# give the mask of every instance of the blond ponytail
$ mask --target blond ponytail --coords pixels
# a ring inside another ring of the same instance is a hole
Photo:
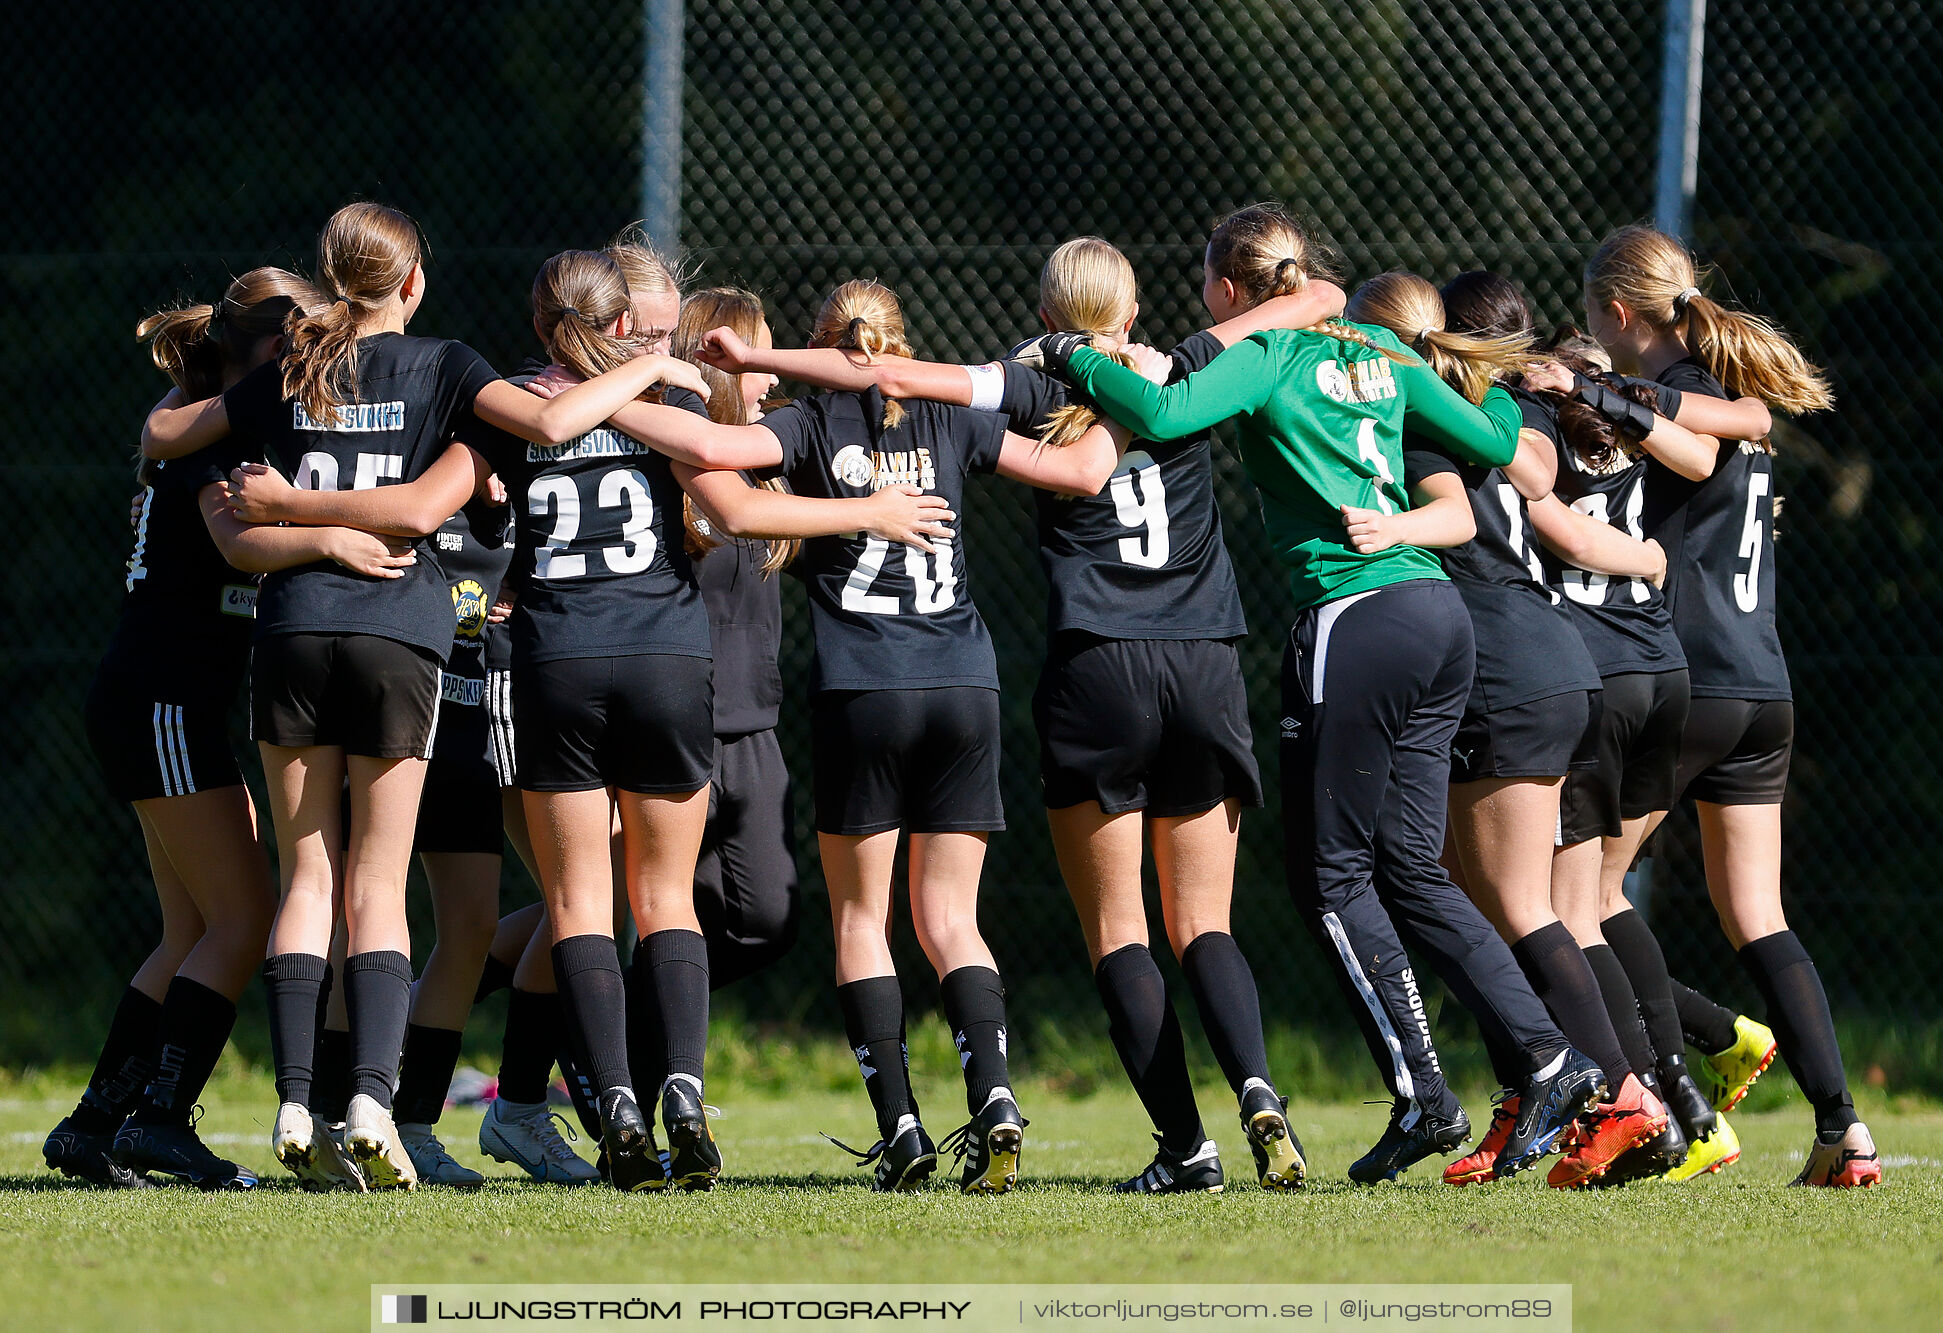
[[[222,390],[222,367],[219,347],[210,335],[215,307],[204,303],[154,313],[137,324],[136,337],[150,343],[149,353],[155,366],[169,376],[187,400],[196,401],[212,397]]]
[[[901,308],[895,295],[886,287],[873,280],[851,280],[839,286],[825,302],[816,319],[811,340],[813,347],[832,347],[861,352],[868,363],[882,356],[912,357],[912,350],[907,341]],[[887,431],[895,429],[905,420],[905,409],[899,401],[886,397],[882,428]]]
[[[1098,236],[1082,236],[1065,242],[1049,255],[1040,274],[1040,312],[1055,331],[1087,333],[1094,338],[1093,348],[1130,369],[1135,364],[1119,345],[1137,310],[1138,288],[1131,264],[1119,249]],[[1050,413],[1041,427],[1040,442],[1047,447],[1061,448],[1075,443],[1101,419],[1092,406],[1070,402]]]
[[[322,425],[336,422],[339,407],[355,399],[357,376],[357,347],[360,326],[396,294],[421,260],[423,249],[417,224],[404,213],[375,202],[363,201],[341,207],[327,222],[318,239],[317,284],[329,304],[292,322],[283,359],[283,394],[297,401],[312,422]]]
[[[1782,412],[1798,415],[1830,408],[1835,400],[1825,370],[1808,361],[1781,328],[1765,318],[1722,305],[1700,292],[1700,273],[1691,254],[1679,240],[1650,227],[1634,225],[1619,229],[1599,245],[1583,275],[1589,301],[1600,306],[1618,301],[1654,330],[1676,333],[1688,351],[1733,397],[1751,396]]]
[[[1475,335],[1448,331],[1444,304],[1438,290],[1419,275],[1393,270],[1363,283],[1349,301],[1346,314],[1357,323],[1381,325],[1415,349],[1438,376],[1474,404],[1481,401],[1487,389],[1500,377],[1523,372],[1529,363],[1530,338],[1526,335]]]

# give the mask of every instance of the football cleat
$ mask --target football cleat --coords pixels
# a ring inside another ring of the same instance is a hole
[[[1646,1087],[1636,1075],[1630,1073],[1613,1099],[1600,1103],[1578,1121],[1565,1157],[1548,1173],[1547,1184],[1554,1188],[1575,1188],[1594,1184],[1620,1159],[1666,1128],[1669,1114],[1654,1092]]]
[[[684,1077],[670,1077],[664,1084],[660,1102],[661,1118],[669,1143],[663,1177],[687,1191],[712,1190],[720,1173],[722,1162],[721,1154],[707,1123],[712,1108],[702,1102],[699,1088]]]
[[[602,1126],[602,1139],[610,1183],[624,1192],[657,1191],[667,1188],[668,1179],[651,1126],[644,1117],[630,1090],[616,1087],[602,1092],[596,1102]]]
[[[1188,1155],[1176,1155],[1167,1149],[1159,1134],[1154,1138],[1160,1146],[1152,1163],[1137,1177],[1118,1183],[1114,1188],[1115,1192],[1148,1194],[1198,1192],[1215,1193],[1224,1190],[1224,1178],[1217,1147],[1213,1140],[1206,1140]]]
[[[1695,1070],[1703,1091],[1716,1111],[1724,1112],[1733,1110],[1745,1096],[1758,1077],[1770,1067],[1777,1052],[1776,1040],[1770,1028],[1744,1015],[1735,1019],[1736,1043],[1725,1051],[1705,1057]]]
[[[1534,1165],[1552,1149],[1561,1132],[1606,1096],[1607,1082],[1602,1068],[1594,1061],[1568,1046],[1545,1067],[1531,1076],[1520,1091],[1518,1115],[1495,1162],[1494,1175],[1505,1178]]]
[[[1495,1179],[1495,1162],[1510,1134],[1519,1110],[1520,1100],[1515,1090],[1503,1089],[1496,1096],[1492,1120],[1482,1140],[1474,1151],[1445,1167],[1443,1181],[1456,1187]]]
[[[396,1130],[420,1183],[438,1185],[460,1189],[476,1189],[482,1186],[485,1178],[482,1174],[458,1162],[449,1154],[431,1126],[419,1124],[399,1124]]]
[[[150,1171],[176,1178],[205,1191],[246,1191],[255,1188],[259,1180],[252,1171],[217,1156],[204,1145],[191,1124],[149,1123],[136,1116],[125,1122],[114,1138],[112,1153],[118,1164],[138,1173]]]
[[[1839,1188],[1870,1187],[1881,1182],[1883,1172],[1878,1153],[1866,1126],[1858,1121],[1831,1140],[1818,1135],[1809,1152],[1804,1168],[1792,1184],[1798,1186]]]
[[[1024,1128],[1030,1123],[1023,1119],[1008,1089],[1002,1087],[992,1090],[983,1109],[964,1125],[946,1137],[940,1147],[953,1152],[956,1159],[962,1163],[961,1190],[965,1193],[1008,1193],[1017,1181]]]
[[[603,1179],[602,1173],[577,1155],[562,1136],[559,1126],[574,1134],[570,1125],[544,1102],[527,1105],[496,1098],[489,1106],[478,1133],[481,1153],[494,1160],[521,1168],[534,1182],[583,1185]]]
[[[1254,1157],[1259,1183],[1263,1189],[1285,1190],[1302,1187],[1306,1177],[1306,1165],[1300,1143],[1286,1117],[1287,1099],[1278,1097],[1273,1088],[1259,1081],[1254,1081],[1245,1087],[1240,1100],[1240,1118]]]
[[[1376,1144],[1348,1168],[1348,1178],[1359,1184],[1372,1184],[1393,1179],[1411,1166],[1434,1153],[1447,1154],[1457,1148],[1471,1135],[1471,1125],[1461,1107],[1456,1107],[1452,1117],[1437,1116],[1416,1106],[1412,1099],[1396,1098],[1393,1103],[1388,1125]]]
[[[1691,1146],[1677,1118],[1669,1113],[1664,1128],[1614,1159],[1604,1174],[1585,1183],[1598,1187],[1614,1187],[1663,1178],[1685,1161]]]
[[[1658,1071],[1660,1095],[1669,1110],[1679,1121],[1690,1143],[1696,1143],[1714,1132],[1716,1114],[1709,1098],[1700,1088],[1683,1061],[1677,1057],[1663,1063]]]
[[[344,1152],[323,1121],[301,1103],[287,1102],[280,1105],[272,1135],[272,1152],[306,1191],[320,1192],[342,1188],[364,1193],[369,1188],[363,1174]]]
[[[874,1166],[873,1189],[881,1192],[904,1191],[919,1189],[936,1168],[937,1149],[914,1116],[906,1115],[899,1122],[893,1134],[888,1139],[881,1139],[866,1151],[860,1151],[826,1134],[822,1136],[839,1148],[859,1159],[859,1166]]]
[[[48,1167],[68,1177],[111,1189],[153,1189],[156,1184],[145,1176],[118,1163],[112,1155],[113,1136],[108,1134],[89,1134],[73,1128],[71,1117],[61,1120],[43,1143],[43,1157]]]
[[[1717,1173],[1738,1160],[1741,1154],[1741,1147],[1736,1133],[1723,1114],[1716,1113],[1714,1120],[1715,1127],[1712,1133],[1692,1140],[1686,1160],[1679,1166],[1668,1172],[1666,1178],[1672,1182],[1681,1182],[1694,1179],[1703,1174]]]
[[[344,1130],[344,1150],[357,1165],[370,1189],[415,1189],[419,1179],[411,1158],[405,1150],[389,1110],[379,1104],[368,1094],[353,1095],[348,1107]]]

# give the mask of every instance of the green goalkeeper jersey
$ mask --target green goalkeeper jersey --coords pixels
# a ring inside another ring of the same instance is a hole
[[[1224,352],[1202,369],[1164,388],[1088,347],[1076,350],[1069,361],[1073,382],[1107,414],[1146,439],[1166,440],[1187,436],[1235,417],[1243,461],[1261,496],[1265,527],[1279,559],[1289,566],[1298,608],[1408,580],[1446,578],[1436,554],[1402,544],[1374,554],[1358,554],[1349,543],[1340,508],[1345,505],[1394,513],[1410,508],[1400,442],[1406,427],[1471,462],[1494,468],[1510,462],[1516,451],[1522,411],[1504,389],[1491,388],[1480,407],[1467,402],[1419,359],[1401,365],[1369,347],[1325,333],[1305,330],[1257,333]],[[1387,328],[1354,324],[1375,343],[1404,353],[1403,345]]]

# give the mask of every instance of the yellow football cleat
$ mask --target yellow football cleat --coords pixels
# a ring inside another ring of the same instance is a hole
[[[1738,1105],[1756,1080],[1773,1063],[1777,1048],[1773,1032],[1768,1027],[1745,1016],[1740,1016],[1735,1019],[1736,1043],[1725,1051],[1707,1056],[1693,1071],[1698,1075],[1702,1088],[1717,1112],[1730,1111]]]
[[[1739,1159],[1741,1150],[1737,1135],[1723,1113],[1716,1115],[1716,1127],[1713,1132],[1692,1142],[1686,1160],[1667,1174],[1666,1179],[1673,1182],[1689,1181],[1703,1174],[1719,1172]]]

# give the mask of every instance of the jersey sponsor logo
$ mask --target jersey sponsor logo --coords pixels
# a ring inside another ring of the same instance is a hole
[[[253,619],[256,615],[257,589],[254,585],[226,585],[221,589],[219,597],[219,609],[223,614]]]
[[[442,701],[470,707],[480,706],[483,700],[485,680],[458,676],[448,672],[441,672],[441,690],[440,697]]]
[[[484,588],[477,580],[463,579],[451,587],[451,595],[455,610],[456,626],[455,642],[476,639],[485,626],[488,604]]]
[[[1301,724],[1299,720],[1290,716],[1285,716],[1280,721],[1280,735],[1282,739],[1298,739],[1301,731]]]
[[[860,488],[871,487],[875,476],[875,465],[872,458],[862,446],[850,445],[839,450],[831,461],[831,470],[835,479],[843,485]]]
[[[310,417],[300,401],[292,400],[292,428],[299,431],[341,433],[375,433],[404,431],[406,422],[404,401],[340,404],[331,420],[320,420]]]
[[[609,427],[600,427],[571,441],[558,445],[527,443],[525,458],[528,463],[551,463],[581,459],[632,456],[650,452],[649,447]]]
[[[436,534],[437,549],[442,551],[457,552],[463,550],[464,540],[462,534],[442,532]]]
[[[1395,398],[1397,391],[1392,365],[1388,357],[1379,357],[1346,363],[1333,359],[1319,363],[1316,370],[1317,385],[1324,394],[1338,402],[1370,403]]]

